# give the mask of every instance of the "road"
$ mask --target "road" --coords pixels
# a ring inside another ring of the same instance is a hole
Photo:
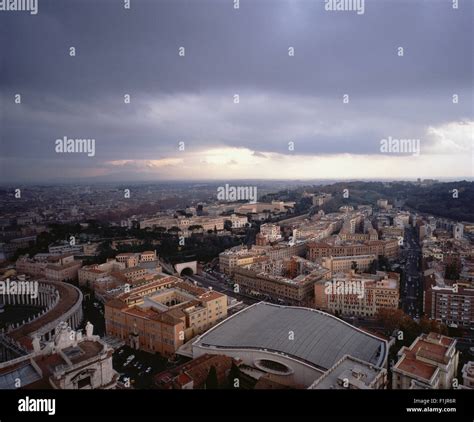
[[[414,228],[410,227],[405,230],[404,249],[402,249],[402,260],[406,260],[404,270],[402,289],[401,293],[402,305],[402,309],[409,315],[414,318],[421,316],[422,312],[423,292],[422,279],[420,270],[421,254],[421,249],[415,237],[415,233]]]
[[[192,282],[196,282],[200,285],[207,288],[211,287],[215,290],[219,292],[223,293],[240,301],[247,305],[251,305],[255,303],[261,301],[257,299],[250,296],[238,293],[235,293],[231,285],[227,284],[223,281],[219,281],[214,277],[211,276],[206,273],[203,273],[199,275],[186,276],[187,279]]]

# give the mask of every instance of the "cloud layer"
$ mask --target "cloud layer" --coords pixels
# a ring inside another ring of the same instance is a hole
[[[472,2],[461,0],[456,11],[449,1],[366,1],[364,14],[324,11],[324,0],[240,0],[240,9],[234,10],[232,1],[206,0],[132,1],[130,10],[124,9],[121,1],[72,0],[67,6],[56,1],[40,0],[38,16],[10,12],[1,16],[4,36],[0,84],[1,116],[0,163],[3,181],[30,181],[92,178],[141,179],[247,178],[472,177],[473,111],[473,53]],[[55,155],[54,140],[64,137],[96,139],[96,155],[92,158],[79,154]],[[388,137],[420,139],[420,155],[380,153],[380,140]],[[76,48],[76,57],[68,55],[71,45]],[[179,57],[178,48],[185,47],[185,57]],[[288,48],[294,47],[295,56],[288,56]],[[404,55],[399,57],[397,47],[403,47]],[[19,92],[22,104],[13,102]],[[126,94],[130,95],[130,104],[123,102]]]

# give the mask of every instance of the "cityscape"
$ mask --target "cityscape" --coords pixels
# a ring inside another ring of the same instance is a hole
[[[7,40],[0,53],[0,419],[9,408],[13,417],[89,414],[88,400],[102,400],[106,412],[121,412],[121,399],[135,404],[123,412],[172,403],[183,411],[223,400],[269,400],[257,406],[262,412],[296,400],[338,403],[350,415],[366,394],[372,416],[392,406],[397,417],[465,416],[474,387],[474,191],[473,2],[468,0],[104,0],[0,0],[0,25]]]
[[[282,183],[263,182],[262,191],[268,190],[255,202],[218,200],[216,183],[136,184],[130,190],[130,200],[119,198],[128,192],[115,185],[31,186],[19,188],[21,197],[11,188],[3,188],[1,226],[1,343],[0,384],[2,388],[109,389],[473,389],[474,378],[474,222],[435,214],[449,214],[449,202],[454,200],[454,184],[470,204],[474,197],[473,182],[446,183],[422,179],[411,182],[355,182],[292,186],[282,190]],[[431,206],[418,202],[425,194],[436,200],[433,214],[412,208]],[[465,206],[466,217],[474,215],[472,207]]]

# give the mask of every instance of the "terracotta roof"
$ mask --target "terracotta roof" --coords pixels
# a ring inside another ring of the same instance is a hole
[[[450,360],[447,354],[449,348],[455,341],[454,339],[434,333],[423,334],[415,340],[409,348],[404,348],[402,357],[397,366],[401,370],[421,378],[428,380],[433,376],[439,364],[444,365]],[[426,360],[433,362],[429,364]]]
[[[402,360],[398,363],[397,368],[414,376],[428,380],[430,380],[437,368],[433,365],[428,364],[419,360],[415,359],[409,355],[402,358]]]
[[[90,269],[86,269],[86,271],[94,273],[98,273],[99,274],[104,273],[106,272],[101,270],[94,268]]]
[[[61,265],[53,264],[49,264],[45,267],[48,269],[59,271],[64,269],[73,267],[77,266],[81,266],[81,262],[79,261],[74,261],[69,263]]]
[[[230,357],[222,355],[214,355],[206,354],[185,363],[175,368],[160,373],[155,376],[155,383],[158,387],[165,388],[180,388],[192,381],[194,382],[194,388],[200,388],[204,386],[209,373],[210,367],[215,366],[218,378],[222,379],[230,369],[234,360]]]
[[[214,291],[208,291],[199,297],[200,300],[205,301],[205,302],[215,300],[223,297],[225,296],[221,293]]]

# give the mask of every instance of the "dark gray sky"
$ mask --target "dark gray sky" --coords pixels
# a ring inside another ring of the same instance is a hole
[[[33,16],[25,12],[0,12],[1,43],[0,50],[1,151],[0,160],[2,178],[6,181],[116,180],[218,178],[472,177],[473,111],[473,1],[459,0],[459,9],[453,9],[451,0],[365,0],[364,15],[351,11],[326,12],[324,0],[241,0],[237,11],[232,0],[131,0],[131,10],[124,9],[122,0],[38,0],[39,13]],[[95,156],[55,153],[55,140],[63,138],[95,138]],[[389,137],[420,140],[420,154],[387,154],[380,151],[380,141]],[[22,104],[14,104],[15,94],[21,94]],[[131,104],[124,104],[124,94],[131,94]],[[69,56],[69,47],[76,47],[76,57]],[[404,47],[404,57],[397,56],[397,47]],[[185,46],[185,57],[179,57],[178,49]],[[294,47],[295,57],[288,56],[288,47]],[[178,150],[178,142],[184,142],[185,151]],[[453,94],[459,95],[459,103],[453,104]],[[349,104],[343,104],[344,95],[349,94]],[[239,94],[239,104],[234,104],[234,94]]]

